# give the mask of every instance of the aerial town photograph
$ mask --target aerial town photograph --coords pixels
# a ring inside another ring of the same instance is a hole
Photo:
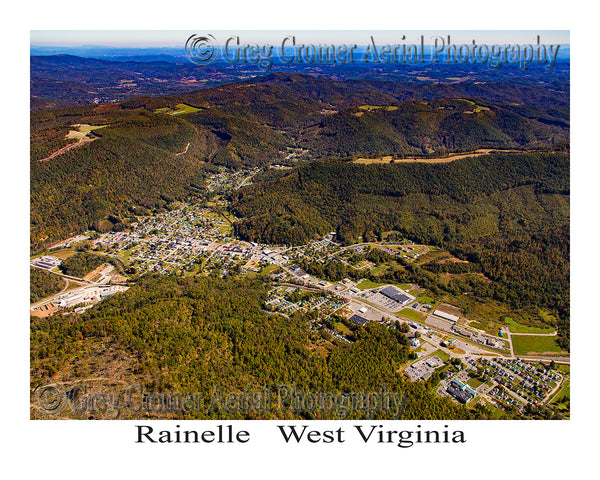
[[[481,31],[456,31],[448,35],[392,32],[340,32],[327,43],[322,32],[213,32],[205,37],[191,32],[170,32],[180,46],[144,47],[101,46],[110,35],[126,40],[136,32],[101,32],[92,40],[73,43],[73,32],[31,31],[30,60],[30,419],[131,420],[181,420],[570,420],[570,52],[568,31],[496,32],[494,46],[476,40]],[[104,392],[131,399],[134,385],[137,408],[105,408],[93,400]],[[393,392],[402,408],[364,405],[372,392]],[[189,409],[182,392],[197,392]]]

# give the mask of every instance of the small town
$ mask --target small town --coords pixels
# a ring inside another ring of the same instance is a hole
[[[344,278],[339,281],[330,281],[305,272],[299,264],[335,259],[360,272],[382,268],[361,257],[373,248],[412,262],[435,248],[406,240],[365,243],[343,246],[335,241],[335,231],[302,246],[266,245],[243,241],[234,237],[233,226],[234,220],[220,194],[247,184],[259,169],[230,172],[224,170],[210,177],[207,184],[214,197],[204,204],[180,204],[174,209],[153,216],[139,217],[128,231],[92,232],[74,236],[58,243],[43,255],[31,259],[31,266],[61,276],[67,285],[60,293],[31,304],[31,315],[45,316],[58,312],[79,314],[106,298],[127,290],[138,276],[150,273],[190,276],[218,271],[223,275],[265,275],[271,278],[273,286],[264,305],[265,312],[288,317],[298,310],[310,314],[310,328],[345,344],[351,344],[354,331],[373,321],[403,331],[409,340],[413,359],[403,370],[403,375],[413,382],[440,380],[435,392],[463,404],[482,403],[501,411],[523,412],[527,408],[541,408],[550,404],[565,386],[569,370],[569,357],[543,355],[527,356],[515,354],[513,340],[521,335],[504,326],[493,333],[474,327],[457,306],[437,301],[415,284],[377,284],[365,278]],[[61,274],[61,262],[75,253],[81,243],[110,260],[81,278]],[[539,334],[552,337],[557,332]]]

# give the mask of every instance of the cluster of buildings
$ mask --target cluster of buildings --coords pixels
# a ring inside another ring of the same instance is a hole
[[[61,248],[68,248],[77,243],[85,240],[89,239],[89,235],[76,235],[60,242],[56,244],[51,247],[52,249]]]
[[[130,240],[130,234],[127,232],[109,232],[102,235],[96,240],[92,241],[92,245],[95,246],[112,247],[119,244],[128,241],[126,240],[134,241],[134,237],[132,235]]]
[[[431,376],[436,369],[444,365],[444,363],[439,356],[435,355],[436,356],[429,356],[415,362],[404,370],[404,375],[408,377],[413,382],[421,380],[425,380]]]
[[[454,325],[451,330],[456,333],[482,345],[498,349],[505,349],[506,345],[504,341],[498,338],[478,332],[473,332],[461,327]]]
[[[296,278],[302,280],[307,281],[310,277],[310,275],[295,265],[290,265],[289,269]]]
[[[103,286],[92,286],[75,289],[57,297],[57,307],[66,308],[85,303],[90,305],[119,292],[126,291],[129,287],[118,285],[107,285]]]
[[[277,287],[270,291],[267,298],[266,305],[270,310],[279,311],[286,313],[292,313],[297,310],[301,309],[305,311],[317,310],[321,316],[326,316],[347,305],[347,301],[333,295],[314,292],[305,292],[301,289],[293,287]],[[295,293],[300,293],[301,298],[292,298],[291,295]]]
[[[108,249],[110,253],[125,256],[128,263],[139,272],[152,271],[167,273],[190,264],[199,256],[210,250],[216,250],[222,241],[230,239],[231,227],[226,219],[221,217],[210,209],[195,205],[185,205],[177,209],[148,218],[144,217],[131,225],[132,231],[108,232],[93,241],[93,245]]]
[[[322,238],[324,239],[312,241],[306,245],[292,247],[289,252],[290,257],[294,256],[303,257],[308,260],[311,261],[324,263],[328,257],[340,249],[340,247],[333,240],[337,232],[330,232]]]
[[[457,379],[453,379],[446,388],[446,392],[451,396],[461,403],[465,404],[474,398],[477,394],[473,389],[466,384]]]
[[[489,395],[498,403],[502,406],[512,406],[516,407],[519,411],[523,411],[523,403],[514,397],[505,389],[499,384],[497,384],[489,391]]]
[[[49,271],[57,267],[62,263],[61,259],[53,256],[47,255],[43,255],[45,256],[38,257],[31,260],[30,264],[34,267]]]
[[[556,372],[551,371],[547,369],[541,364],[537,365],[524,362],[518,359],[510,359],[497,358],[490,360],[484,359],[481,361],[485,368],[485,372],[492,377],[497,384],[501,385],[518,397],[521,402],[528,402],[537,405],[543,403],[549,394],[562,380],[562,376]]]
[[[430,310],[431,310],[432,306],[428,304],[425,303],[421,304],[417,302],[414,302],[411,306],[414,310],[426,313],[427,312]]]
[[[257,167],[253,169],[247,169],[235,171],[228,170],[224,167],[221,167],[220,171],[216,174],[210,176],[206,182],[206,187],[209,192],[224,192],[234,190],[250,184],[250,179],[260,171],[262,167]]]

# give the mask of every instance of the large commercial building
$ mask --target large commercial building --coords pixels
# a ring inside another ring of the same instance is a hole
[[[452,322],[457,322],[459,319],[459,317],[440,310],[434,310],[433,314],[439,317]]]
[[[83,303],[87,303],[96,302],[109,296],[119,292],[126,291],[129,287],[118,285],[108,285],[104,286],[97,286],[85,287],[71,291],[58,297],[57,307],[69,307]]]
[[[364,325],[370,321],[360,315],[356,314],[355,314],[351,316],[349,320],[359,325]]]
[[[50,270],[59,266],[62,262],[62,260],[58,258],[53,256],[48,255],[46,256],[42,256],[32,260],[30,264],[41,269]]]
[[[466,404],[476,396],[476,392],[467,385],[462,382],[458,380],[453,380],[448,386],[446,391],[453,397],[461,403]]]
[[[393,300],[401,305],[405,305],[416,298],[392,286],[388,286],[380,290],[380,293],[392,300]]]
[[[424,358],[415,362],[404,370],[404,374],[412,381],[415,382],[419,380],[424,380],[430,377],[436,369],[444,365],[444,363],[438,355]]]

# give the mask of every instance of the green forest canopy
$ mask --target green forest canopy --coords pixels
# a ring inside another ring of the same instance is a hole
[[[353,345],[330,345],[330,349],[315,349],[316,343],[323,342],[321,334],[309,331],[302,314],[288,318],[264,313],[261,309],[267,290],[261,280],[205,278],[198,277],[186,279],[162,276],[146,276],[134,287],[105,301],[81,315],[57,316],[31,320],[31,368],[32,384],[76,380],[107,375],[119,361],[112,352],[117,351],[129,358],[128,371],[110,381],[142,382],[145,391],[211,392],[216,384],[226,391],[239,392],[261,390],[264,386],[295,385],[310,391],[350,392],[355,391],[376,391],[383,386],[389,390],[403,393],[406,397],[402,418],[412,419],[473,418],[474,413],[446,398],[439,398],[426,384],[409,382],[398,370],[408,359],[407,338],[396,330],[373,324],[362,330]],[[332,418],[326,414],[303,415],[284,409],[265,414],[265,418]],[[245,415],[215,411],[207,413],[196,412],[198,418],[249,418]]]
[[[557,153],[500,153],[443,164],[362,165],[338,161],[311,162],[290,172],[265,175],[255,183],[234,193],[232,209],[242,219],[236,225],[236,232],[246,240],[269,243],[299,245],[333,230],[337,231],[337,240],[350,245],[358,241],[381,240],[383,232],[394,230],[419,243],[435,245],[477,265],[479,271],[492,281],[478,290],[482,296],[509,303],[515,308],[530,306],[545,307],[558,312],[562,347],[568,347],[569,288],[569,154]]]

